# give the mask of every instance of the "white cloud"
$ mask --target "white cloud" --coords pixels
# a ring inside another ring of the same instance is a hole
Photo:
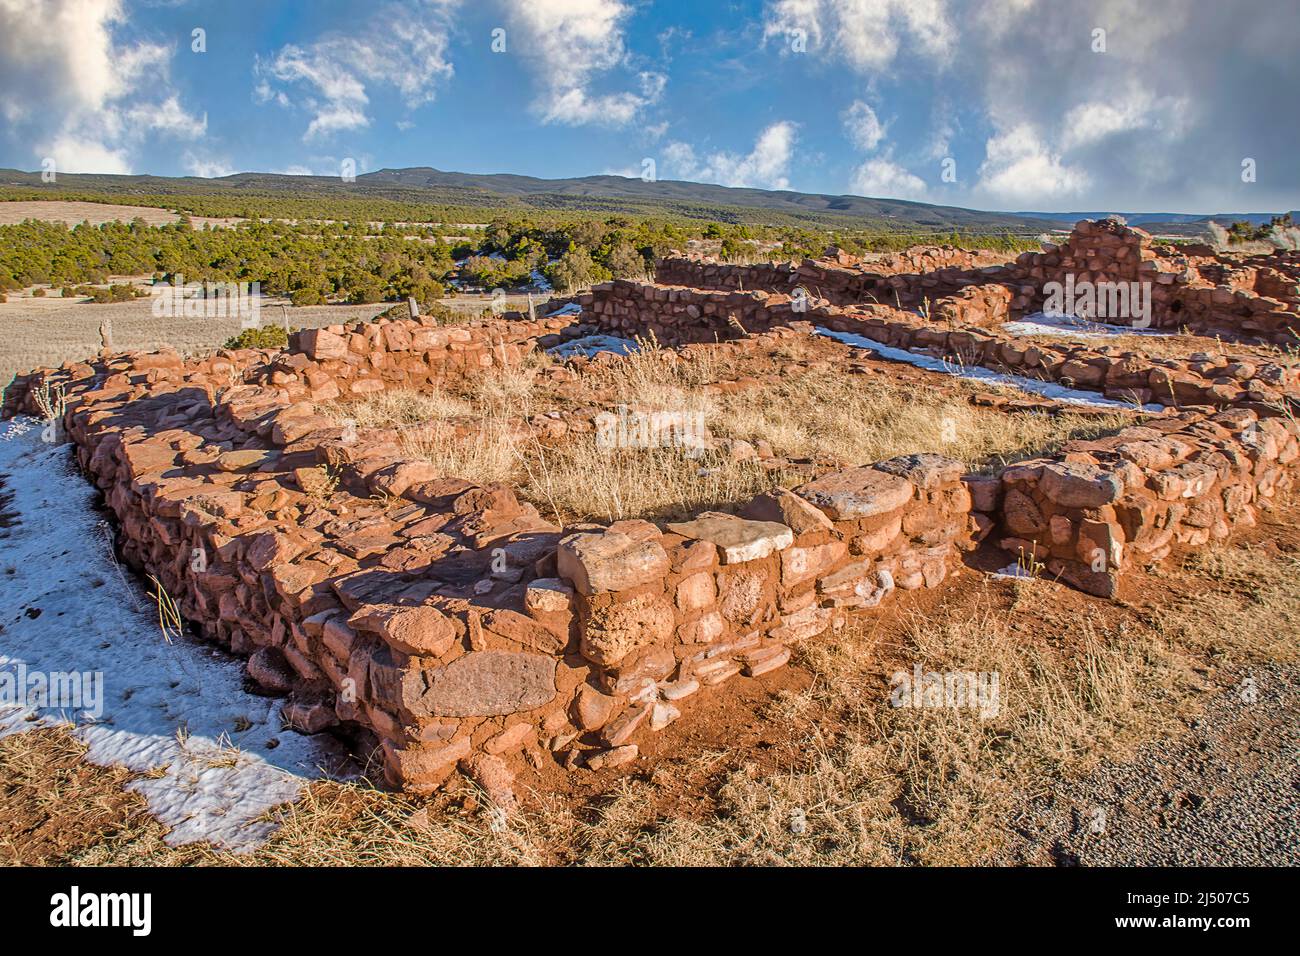
[[[408,109],[413,110],[434,100],[441,85],[455,72],[448,56],[450,26],[448,18],[459,0],[427,0],[414,7],[391,4],[378,10],[359,33],[326,35],[306,45],[287,44],[268,60],[258,59],[253,70],[258,79],[254,94],[259,103],[274,100],[283,107],[292,104],[287,94],[272,83],[294,85],[306,90],[301,104],[314,114],[304,134],[304,141],[327,137],[335,133],[368,127],[370,92],[375,87],[391,87],[399,93]]]
[[[664,151],[665,162],[674,178],[738,187],[743,186],[782,189],[790,188],[788,173],[796,139],[796,125],[788,121],[779,121],[763,130],[750,153],[743,156],[721,150],[700,158],[689,144],[678,142],[671,143]]]
[[[236,172],[227,161],[218,159],[201,157],[191,152],[186,152],[183,158],[183,166],[190,175],[205,178],[217,178],[232,175]]]
[[[310,176],[314,174],[311,168],[301,165],[291,165],[283,169],[277,171],[280,175],[299,176]]]
[[[168,69],[173,53],[169,47],[149,41],[123,42],[116,34],[127,18],[121,0],[0,0],[0,110],[15,141],[31,145],[36,158],[53,157],[57,171],[130,173],[132,154],[151,133],[194,140],[206,135],[206,121],[187,112],[172,88]]]
[[[854,170],[850,188],[853,194],[877,198],[921,199],[928,191],[924,181],[887,157],[868,159]]]
[[[123,149],[114,149],[92,139],[71,135],[57,138],[40,147],[37,152],[55,159],[57,172],[78,173],[97,173],[127,175],[133,171],[127,152]]]
[[[137,130],[153,130],[166,133],[183,139],[201,139],[207,132],[207,118],[206,113],[200,118],[187,113],[180,104],[178,96],[174,94],[158,105],[137,105],[126,114],[130,122]]]
[[[986,157],[979,170],[979,181],[976,188],[996,199],[1020,204],[1046,201],[1078,195],[1090,184],[1089,177],[1083,170],[1068,166],[1042,142],[1034,128],[1028,124],[1021,124],[996,134],[986,142]]]
[[[667,81],[663,74],[644,70],[637,75],[637,90],[602,93],[592,91],[595,75],[628,65],[629,59],[624,40],[624,24],[632,8],[622,0],[533,0],[527,3],[506,3],[509,49],[520,53],[531,63],[540,90],[533,106],[543,122],[565,125],[601,125],[619,127],[629,125],[646,107],[658,102]]]
[[[841,59],[854,69],[863,72],[881,72],[893,65],[905,40],[923,55],[941,64],[946,63],[953,54],[956,43],[956,30],[949,18],[946,0],[773,0],[767,8],[764,23],[764,39],[776,38],[785,44],[798,30],[808,39],[808,53],[824,50]]]
[[[1067,111],[1062,124],[1061,148],[1066,151],[1100,142],[1114,135],[1139,130],[1160,133],[1169,138],[1178,138],[1186,132],[1189,120],[1190,101],[1181,97],[1155,97],[1143,90],[1132,90],[1127,95],[1103,101],[1091,101],[1078,104]]]
[[[885,137],[886,127],[879,120],[874,110],[865,102],[855,101],[843,115],[844,128],[850,140],[856,147],[865,152],[873,152]]]

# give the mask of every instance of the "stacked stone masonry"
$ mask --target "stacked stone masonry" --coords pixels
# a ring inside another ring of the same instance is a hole
[[[1107,275],[1148,274],[1148,244],[1131,229],[1084,223],[1060,251],[999,268],[1026,270],[1024,281],[958,281],[923,314],[873,302],[802,301],[781,291],[693,288],[613,282],[578,297],[582,315],[448,327],[400,317],[297,333],[286,351],[230,351],[187,363],[174,353],[112,355],[20,377],[6,390],[4,412],[38,414],[54,388],[67,402],[61,423],[82,468],[116,515],[124,560],[154,575],[202,633],[248,658],[248,674],[266,691],[287,696],[284,719],[304,732],[342,726],[379,750],[389,782],[419,792],[438,786],[459,766],[505,805],[519,760],[610,767],[636,758],[638,742],[690,712],[694,695],[783,667],[797,644],[839,626],[851,611],[878,607],[896,591],[937,586],[981,540],[1092,594],[1114,596],[1126,569],[1160,562],[1173,548],[1222,539],[1293,485],[1300,456],[1295,368],[1230,356],[1171,360],[1102,348],[1045,344],[1001,332],[1002,319],[1035,303],[1037,282],[1067,261],[1089,260]],[[681,522],[556,526],[503,485],[478,486],[403,456],[390,431],[345,428],[316,405],[394,388],[421,388],[519,361],[528,350],[589,328],[656,337],[674,346],[812,326],[1170,407],[1103,440],[1071,443],[1058,457],[1016,463],[995,475],[965,474],[962,464],[934,455],[913,455],[839,471]],[[1296,262],[1280,255],[1276,263],[1218,278],[1270,292],[1284,315],[1294,317]],[[1230,312],[1244,337],[1263,336],[1266,309]],[[1205,255],[1187,267],[1203,277],[1233,264]]]

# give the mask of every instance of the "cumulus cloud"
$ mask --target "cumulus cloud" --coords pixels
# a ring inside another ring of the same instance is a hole
[[[165,45],[145,40],[127,42],[119,36],[126,17],[121,0],[0,0],[0,111],[15,142],[31,144],[35,158],[53,157],[57,171],[130,173],[133,155],[150,135],[195,140],[206,135],[206,119],[187,112],[172,87],[168,70],[173,51]]]
[[[205,178],[218,178],[233,175],[236,171],[227,161],[210,157],[204,157],[187,151],[183,158],[183,164],[185,169],[190,175]]]
[[[808,53],[827,52],[860,71],[882,71],[892,66],[904,44],[936,62],[944,63],[952,54],[958,32],[950,20],[946,0],[775,0],[768,5],[763,26],[765,39],[786,43],[796,36],[806,37]]]
[[[851,142],[858,148],[865,152],[873,152],[886,135],[886,127],[880,121],[870,105],[861,101],[855,101],[843,115],[844,128]]]
[[[1232,3],[1198,7],[1181,0],[1099,0],[1091,4],[1058,4],[1040,0],[767,0],[761,28],[770,47],[789,53],[796,33],[805,37],[809,75],[850,73],[867,80],[878,99],[898,84],[908,108],[930,109],[928,128],[892,145],[912,162],[957,157],[959,169],[978,171],[944,188],[946,197],[975,205],[1029,204],[1043,209],[1086,198],[1089,205],[1140,210],[1290,209],[1300,203],[1300,124],[1288,121],[1295,113],[1291,92],[1300,82],[1300,19],[1294,16],[1294,0],[1253,0],[1247,12]],[[1252,156],[1272,173],[1247,186],[1239,181],[1240,162]],[[1103,51],[1093,39],[1096,29],[1105,30]],[[866,141],[849,132],[859,152]]]
[[[407,108],[412,110],[434,100],[440,88],[455,72],[448,56],[450,17],[459,0],[425,0],[415,6],[391,4],[378,10],[358,32],[328,34],[305,44],[288,43],[269,58],[256,60],[254,99],[288,107],[299,101],[313,115],[302,138],[307,141],[369,126],[370,93],[377,87],[390,87],[399,94]],[[285,86],[302,91],[301,97],[290,97]]]
[[[1051,200],[1079,196],[1090,183],[1088,175],[1081,169],[1069,167],[1042,142],[1037,133],[1030,124],[1020,124],[990,138],[986,145],[986,158],[979,170],[978,190],[999,199],[1021,204],[1047,199]]]
[[[759,187],[777,189],[790,189],[788,174],[796,140],[796,125],[788,121],[779,121],[765,128],[756,140],[753,150],[743,155],[720,150],[700,157],[691,145],[674,141],[665,149],[664,154],[669,173],[675,178],[738,187]]]
[[[1094,5],[1052,5],[1050,17],[1043,3],[1020,0],[1016,3],[971,5],[951,77],[965,86],[992,130],[971,199],[982,204],[1010,202],[1061,209],[1086,197],[1088,206],[1134,210],[1221,212],[1224,206],[1243,211],[1296,206],[1300,172],[1293,158],[1300,146],[1300,126],[1268,118],[1294,115],[1290,92],[1300,80],[1300,61],[1294,55],[1300,32],[1292,0],[1256,0],[1247,13],[1232,5],[1193,6],[1174,0],[1100,0]],[[1242,157],[1268,156],[1277,176],[1245,188],[1237,175]],[[1094,43],[1093,30],[1104,29],[1104,52]]]
[[[851,182],[851,193],[873,198],[921,199],[926,195],[927,187],[924,181],[887,157],[881,157],[868,160],[855,169]]]
[[[510,48],[528,59],[537,78],[538,93],[534,106],[543,122],[553,124],[624,126],[632,122],[645,109],[658,101],[666,83],[665,75],[644,69],[638,73],[634,90],[600,93],[593,89],[596,75],[629,65],[630,61],[624,38],[625,22],[633,10],[622,0],[532,0],[528,3],[505,3]]]

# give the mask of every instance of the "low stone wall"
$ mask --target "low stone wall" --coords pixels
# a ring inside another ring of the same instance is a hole
[[[291,399],[318,401],[360,396],[393,387],[426,389],[443,381],[491,367],[518,364],[525,343],[537,336],[555,332],[570,324],[565,317],[532,322],[500,320],[485,324],[439,325],[430,317],[413,320],[408,318],[305,330],[292,334],[288,349],[274,358],[255,378],[256,383],[275,386]]]
[[[1199,546],[1226,538],[1234,528],[1254,526],[1258,507],[1267,507],[1276,493],[1293,488],[1300,463],[1300,423],[1288,418],[1260,418],[1246,409],[1217,413],[1189,412],[1127,428],[1103,440],[1071,443],[1061,458],[1024,461],[1006,468],[999,477],[978,482],[973,495],[981,526],[997,524],[1003,549],[1029,563],[1045,564],[1047,572],[1089,593],[1112,597],[1125,567],[1153,565],[1167,556],[1175,545]]]
[[[1002,286],[973,286],[934,303],[931,320],[887,306],[874,305],[845,308],[761,292],[732,293],[659,286],[620,280],[600,285],[581,297],[582,321],[623,336],[653,334],[660,342],[674,345],[725,340],[802,321],[831,330],[865,336],[884,345],[951,358],[966,365],[976,365],[1099,392],[1120,401],[1180,406],[1250,407],[1267,414],[1266,407],[1282,405],[1300,382],[1300,368],[1261,363],[1251,356],[1204,356],[1193,359],[1152,358],[1144,354],[1008,334],[998,327],[1008,313],[1009,291]]]
[[[18,408],[36,414],[36,388],[56,384],[68,403],[61,422],[81,464],[118,519],[123,560],[154,576],[203,635],[248,658],[248,673],[266,692],[288,696],[283,718],[309,733],[340,724],[379,749],[388,781],[419,792],[437,786],[459,765],[508,807],[520,759],[538,767],[548,751],[567,765],[608,766],[635,756],[636,735],[660,730],[690,706],[685,699],[742,673],[756,677],[787,663],[791,645],[836,625],[847,608],[876,606],[894,591],[938,584],[975,533],[960,464],[934,456],[911,457],[824,476],[792,492],[773,492],[738,508],[742,515],[713,513],[662,528],[641,520],[563,530],[502,486],[480,486],[439,474],[427,463],[405,459],[381,431],[359,430],[354,440],[308,401],[295,401],[293,383],[260,384],[285,357],[245,370],[245,383],[230,385],[234,364],[224,355],[185,364],[176,355],[122,355],[35,375]]]
[[[655,280],[657,284],[685,286],[712,291],[756,291],[791,294],[798,288],[838,306],[874,301],[890,304],[920,305],[926,299],[950,294],[975,281],[971,271],[1008,263],[1009,255],[985,250],[969,251],[950,246],[924,246],[889,255],[864,259],[848,256],[785,263],[729,264],[699,259],[667,257],[656,262]]]
[[[581,688],[575,700],[576,731],[598,732],[612,759],[636,754],[624,748],[642,723],[655,730],[679,716],[678,702],[703,687],[718,686],[741,672],[755,677],[787,663],[793,645],[841,624],[846,609],[875,607],[895,590],[935,586],[944,580],[959,548],[971,543],[970,496],[962,482],[962,465],[937,455],[910,456],[826,476],[794,490],[763,494],[740,509],[740,515],[710,513],[660,529],[646,521],[621,521],[605,529],[570,534],[559,543],[558,573],[575,588],[582,655],[598,667],[599,689]]]
[[[790,294],[800,287],[812,296],[836,306],[873,304],[918,309],[973,286],[1001,286],[1009,296],[1009,310],[1019,315],[1043,310],[1048,282],[1081,287],[1085,283],[1150,283],[1151,328],[1186,328],[1198,334],[1236,336],[1282,345],[1293,344],[1300,329],[1300,255],[1286,250],[1267,256],[1195,256],[1155,244],[1147,232],[1110,219],[1080,222],[1065,241],[1042,252],[1025,252],[1008,264],[1000,254],[924,247],[885,260],[861,263],[831,259],[744,265],[675,258],[660,260],[655,279],[662,285],[689,286],[708,291],[740,290]],[[1108,320],[1126,325],[1133,316],[1110,316]]]

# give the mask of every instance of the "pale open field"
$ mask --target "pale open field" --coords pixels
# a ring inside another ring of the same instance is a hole
[[[8,293],[8,301],[0,304],[0,387],[6,386],[15,374],[90,357],[100,349],[99,325],[106,317],[111,322],[115,348],[120,351],[172,347],[189,356],[221,347],[224,342],[241,331],[239,318],[156,318],[152,314],[151,296],[123,303],[95,304],[82,299],[62,299],[59,290],[47,288],[45,297],[33,297],[31,288],[20,293]],[[290,306],[286,298],[264,297],[261,312],[263,326],[281,324],[286,316],[291,328],[319,327],[333,324],[367,321],[394,305],[390,302],[359,305]],[[448,307],[470,319],[491,306],[490,296],[462,294],[442,301]],[[110,282],[146,286],[149,280],[139,277],[111,277]],[[509,308],[526,308],[526,297],[512,296],[506,299]]]
[[[171,210],[153,207],[70,201],[1,201],[0,206],[0,225],[14,224],[30,219],[52,222],[64,222],[70,225],[85,222],[95,225],[113,221],[130,222],[138,217],[150,225],[162,225],[178,221],[180,216]],[[210,224],[215,227],[230,226],[242,220],[235,218],[196,217],[190,219],[197,228]]]

